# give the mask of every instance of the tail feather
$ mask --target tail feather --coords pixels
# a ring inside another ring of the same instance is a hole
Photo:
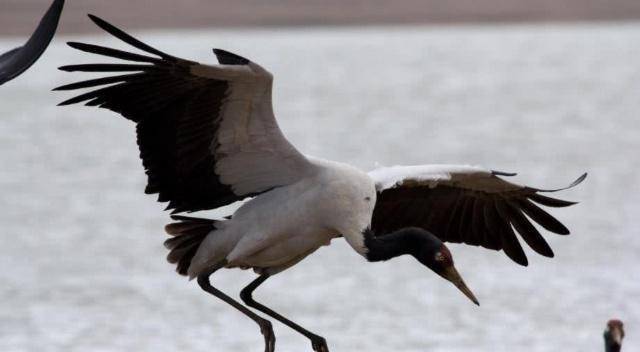
[[[164,242],[165,247],[170,250],[167,259],[170,263],[178,265],[176,271],[181,275],[187,275],[190,264],[204,238],[215,228],[216,220],[178,216],[172,216],[172,219],[178,221],[177,222],[166,225],[165,229],[167,233],[173,237]]]

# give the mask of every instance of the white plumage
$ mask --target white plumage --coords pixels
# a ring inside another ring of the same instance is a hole
[[[456,184],[472,189],[475,183],[479,183],[483,180],[492,180],[500,183],[501,180],[494,178],[492,172],[481,167],[476,166],[458,165],[443,165],[428,165],[381,167],[368,173],[375,181],[377,190],[381,190],[413,184],[422,184],[433,188],[442,183]]]
[[[204,290],[232,305],[258,323],[264,336],[267,352],[273,351],[275,342],[270,323],[212,286],[208,276],[222,268],[253,268],[260,276],[242,291],[241,296],[246,304],[280,321],[309,338],[315,351],[328,352],[326,341],[253,300],[251,293],[269,277],[286,269],[337,237],[343,237],[355,251],[370,261],[381,261],[408,254],[456,286],[477,305],[477,300],[455,269],[451,254],[443,242],[463,243],[503,251],[518,264],[527,265],[528,261],[518,239],[518,234],[535,252],[551,258],[554,253],[531,221],[551,232],[568,235],[568,229],[539,206],[562,207],[575,204],[541,194],[558,191],[537,189],[508,182],[500,177],[512,175],[471,166],[443,165],[399,166],[364,172],[346,164],[304,156],[287,141],[278,126],[272,108],[272,75],[259,65],[237,55],[218,49],[213,50],[221,65],[205,65],[175,57],[148,46],[97,17],[91,16],[96,25],[147,54],[141,55],[89,44],[69,43],[74,49],[135,62],[131,64],[97,64],[65,66],[60,69],[70,71],[127,73],[66,85],[57,90],[94,89],[61,104],[84,103],[116,111],[135,123],[141,156],[148,178],[146,192],[159,195],[159,201],[168,203],[174,214],[216,208],[251,198],[226,219],[211,220],[174,215],[175,223],[167,225],[166,231],[174,237],[164,242],[170,250],[168,261],[177,264],[178,273],[195,278]],[[573,187],[584,179],[584,175],[568,187]]]
[[[217,228],[210,233],[199,248],[189,268],[190,277],[196,277],[214,264],[226,258],[229,267],[253,268],[260,273],[266,272],[272,275],[283,270],[296,263],[323,245],[328,245],[332,239],[343,235],[347,241],[358,253],[365,255],[363,232],[369,225],[376,195],[373,180],[364,173],[348,165],[312,158],[313,172],[292,184],[277,188],[257,196],[244,204],[234,213],[232,219],[219,223]]]

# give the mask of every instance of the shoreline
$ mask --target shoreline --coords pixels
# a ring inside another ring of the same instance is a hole
[[[294,28],[335,26],[424,25],[491,24],[631,21],[640,20],[640,0],[612,0],[608,2],[593,0],[540,1],[534,3],[525,1],[479,0],[475,1],[453,0],[449,2],[438,0],[400,0],[392,3],[374,0],[309,0],[302,2],[291,0],[274,0],[267,3],[255,0],[238,2],[190,0],[182,0],[179,6],[172,0],[114,0],[108,3],[101,0],[86,0],[81,3],[68,0],[61,21],[59,32],[65,34],[97,33],[99,29],[86,17],[86,13],[93,13],[119,26],[133,30],[148,29],[171,29],[188,28],[199,29],[222,28],[264,28],[285,27]],[[22,36],[31,32],[48,6],[50,0],[4,0],[0,7],[0,36]]]

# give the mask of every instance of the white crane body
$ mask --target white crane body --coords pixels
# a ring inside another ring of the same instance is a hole
[[[203,241],[191,263],[188,276],[194,278],[213,264],[227,259],[227,267],[253,268],[258,273],[266,272],[272,275],[293,265],[322,246],[328,245],[333,238],[343,236],[358,253],[365,255],[363,232],[370,225],[376,194],[374,182],[367,174],[349,165],[320,159],[310,158],[315,167],[315,172],[293,184],[277,188],[261,194],[243,204],[230,219],[217,223],[215,230],[211,231]]]

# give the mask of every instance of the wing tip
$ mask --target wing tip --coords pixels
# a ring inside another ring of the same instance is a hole
[[[87,16],[93,23],[103,30],[115,36],[113,32],[118,30],[117,27],[116,27],[104,19],[96,15],[89,13],[88,12]]]
[[[214,48],[213,51],[217,58],[220,64],[231,65],[248,65],[251,61],[241,56],[219,48]]]
[[[87,14],[91,21],[99,27],[108,33],[126,43],[138,49],[158,56],[166,60],[173,62],[177,62],[179,59],[173,56],[163,52],[148,45],[137,39],[116,26],[97,16],[92,14]]]
[[[540,193],[553,193],[573,188],[577,186],[583,182],[587,177],[589,173],[585,172],[571,183],[568,186],[556,189],[544,189],[530,188],[534,193],[527,197],[539,204],[552,207],[566,207],[574,205],[579,204],[579,202],[573,201],[569,201],[553,198],[545,196]],[[567,233],[559,233],[562,234],[569,234]]]
[[[73,97],[73,98],[66,100],[57,104],[58,107],[73,105],[79,103],[83,101],[84,100],[79,98],[81,97]]]
[[[75,66],[77,65],[66,65],[58,67],[58,70],[66,72],[74,72],[75,70]]]
[[[99,26],[102,24],[107,23],[106,21],[99,17],[93,14],[89,13],[88,12],[87,16],[89,19],[97,25]]]
[[[82,43],[83,42],[68,41],[70,42],[66,42],[67,46],[77,50],[86,52],[90,52],[89,50],[90,44]]]
[[[576,186],[583,182],[587,177],[588,176],[588,172],[584,172],[581,176],[576,179],[568,188],[571,188]]]
[[[537,192],[547,193],[551,193],[570,189],[575,187],[582,183],[587,177],[588,176],[588,172],[584,172],[584,173],[567,186],[565,187],[554,189],[536,189]]]
[[[110,23],[96,15],[89,13],[88,12],[87,16],[93,23],[102,29],[108,32],[111,32],[106,28],[110,27],[114,27]]]
[[[525,255],[524,257],[515,259],[515,258],[510,257],[511,259],[519,265],[523,267],[527,267],[529,266],[529,262],[527,257]]]

